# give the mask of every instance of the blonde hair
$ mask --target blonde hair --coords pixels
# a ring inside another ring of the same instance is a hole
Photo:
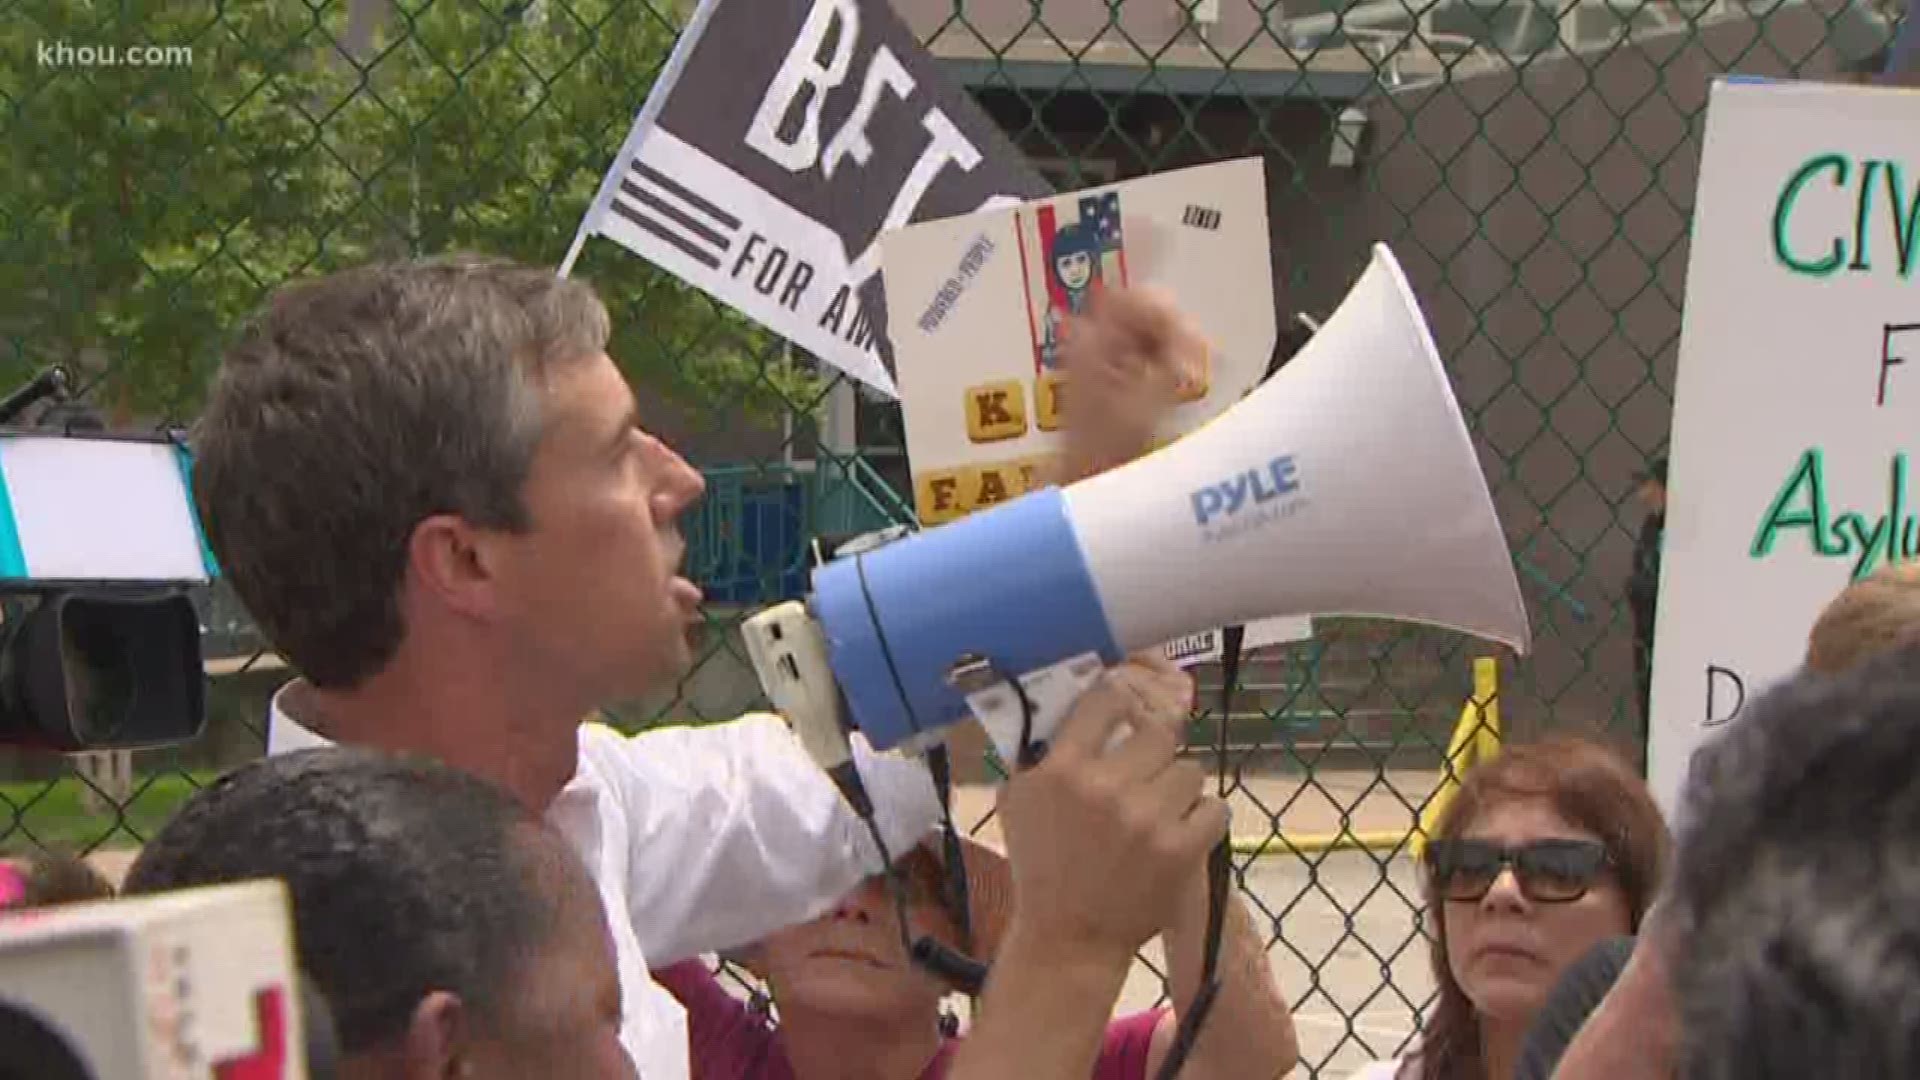
[[[1850,583],[1821,612],[1809,633],[1804,663],[1809,670],[1826,675],[1839,673],[1874,655],[1904,643],[1920,640],[1920,561],[1889,564],[1866,578]]]

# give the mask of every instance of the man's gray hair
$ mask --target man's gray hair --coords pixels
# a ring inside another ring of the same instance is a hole
[[[366,265],[281,289],[243,330],[225,357],[194,435],[194,493],[210,546],[240,600],[276,649],[316,686],[353,687],[389,662],[404,634],[398,601],[412,532],[426,516],[452,512],[482,527],[517,531],[529,525],[522,489],[543,430],[541,389],[549,369],[604,353],[611,327],[606,308],[589,286],[542,268],[470,255]]]

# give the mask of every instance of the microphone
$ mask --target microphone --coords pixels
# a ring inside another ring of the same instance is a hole
[[[1603,940],[1574,962],[1562,975],[1529,1029],[1514,1074],[1515,1080],[1549,1080],[1570,1042],[1620,977],[1634,949],[1634,937],[1618,936]]]
[[[29,407],[43,398],[51,397],[64,397],[71,385],[71,377],[63,366],[55,365],[43,370],[30,381],[0,399],[0,424],[10,423]]]

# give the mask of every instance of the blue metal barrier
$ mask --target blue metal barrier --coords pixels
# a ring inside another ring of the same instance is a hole
[[[687,574],[700,583],[710,604],[756,606],[802,597],[808,585],[808,542],[821,533],[864,532],[911,519],[911,509],[864,460],[825,457],[808,466],[720,466],[703,469],[708,492],[684,526],[688,541]]]

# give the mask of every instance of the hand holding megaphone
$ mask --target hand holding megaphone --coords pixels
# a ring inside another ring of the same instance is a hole
[[[1105,671],[1073,704],[1041,761],[1015,773],[1000,793],[998,808],[1018,900],[1008,935],[1059,948],[1062,958],[1125,959],[1171,923],[1181,901],[1190,893],[1208,853],[1227,832],[1227,805],[1204,794],[1205,775],[1199,765],[1179,758],[1180,739],[1194,699],[1192,678],[1157,655],[1145,654]]]

